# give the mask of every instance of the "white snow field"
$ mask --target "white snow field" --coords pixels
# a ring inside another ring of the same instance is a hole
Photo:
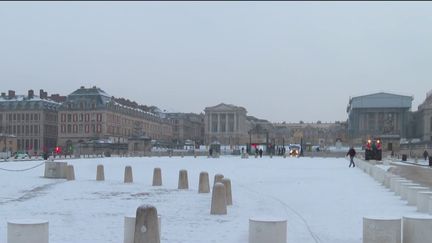
[[[226,156],[217,159],[204,157],[183,157],[103,158],[65,160],[74,166],[76,181],[43,178],[44,166],[21,172],[12,172],[0,170],[0,242],[7,242],[7,221],[14,219],[43,219],[49,221],[49,243],[122,243],[124,231],[124,215],[135,215],[137,207],[143,204],[150,204],[155,206],[161,216],[161,243],[248,243],[249,218],[257,216],[287,218],[287,243],[313,243],[317,242],[340,243],[362,243],[362,217],[367,216],[386,216],[425,215],[416,212],[416,208],[411,206],[363,172],[356,168],[348,168],[349,161],[345,159],[327,158],[290,158],[272,157],[241,159],[240,157]],[[220,173],[231,179],[233,200],[233,205],[228,207],[228,214],[220,216],[210,215],[211,194],[198,194],[198,181],[200,171],[208,171],[211,185],[215,174]],[[40,160],[30,162],[1,162],[0,168],[12,170],[29,168],[42,162]],[[179,169],[188,170],[189,190],[177,190]],[[153,171],[154,167],[161,167],[163,186],[151,187]],[[134,183],[130,184],[123,183],[124,171],[126,165],[132,166]],[[95,181],[97,164],[103,164],[105,171],[105,181]]]

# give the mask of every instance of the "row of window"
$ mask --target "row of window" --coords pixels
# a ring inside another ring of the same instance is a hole
[[[90,125],[86,124],[87,125],[79,124],[80,125],[75,124],[73,125],[69,124],[67,125],[61,125],[60,128],[60,132],[64,134],[76,134],[81,133],[79,134],[86,133],[101,133],[102,131],[102,125],[100,124],[94,124]]]
[[[39,139],[17,139],[17,149],[20,150],[24,150],[29,151],[27,150],[31,150],[38,151],[40,146]]]
[[[22,136],[22,135],[26,136],[33,135],[39,135],[40,133],[40,126],[38,125],[12,125],[14,126],[9,125],[7,126],[0,126],[0,133],[2,133],[4,132],[8,134],[14,134],[18,136]]]
[[[95,120],[99,122],[102,121],[102,115],[101,113],[93,114],[85,113],[82,113],[78,114],[61,114],[61,122],[83,122],[83,121],[88,122],[90,121],[90,117],[93,122]]]
[[[10,113],[6,115],[5,116],[6,120],[10,122],[13,121],[39,121],[40,119],[40,115],[37,113]],[[0,121],[3,120],[3,114],[0,114]]]

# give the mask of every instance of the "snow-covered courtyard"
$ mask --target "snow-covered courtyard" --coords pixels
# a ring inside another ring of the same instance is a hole
[[[75,167],[75,181],[43,178],[44,166],[40,166],[30,170],[18,172],[0,170],[0,220],[0,242],[7,242],[7,221],[14,219],[44,219],[49,221],[49,239],[51,243],[103,243],[107,242],[122,243],[124,230],[124,215],[134,215],[137,207],[143,204],[150,204],[156,207],[161,218],[161,242],[170,243],[221,243],[247,243],[249,218],[257,216],[287,218],[287,243],[313,243],[317,242],[340,243],[362,243],[362,217],[367,216],[387,216],[424,215],[416,212],[416,207],[409,206],[396,195],[357,168],[348,168],[349,161],[345,159],[327,158],[290,158],[272,157],[241,159],[240,157],[227,156],[216,159],[204,157],[183,157],[103,158],[62,160]],[[233,205],[228,207],[228,214],[222,216],[210,215],[211,194],[198,194],[198,181],[201,170],[208,172],[212,186],[214,174],[219,173],[230,179],[232,184]],[[0,168],[11,170],[25,169],[40,164],[41,160],[24,162],[1,162]],[[188,170],[189,190],[177,190],[178,174],[181,169]],[[151,187],[154,167],[161,167],[163,186]],[[130,184],[123,183],[124,171],[127,165],[132,166],[134,183]],[[105,169],[105,181],[95,181],[97,164],[103,164]]]

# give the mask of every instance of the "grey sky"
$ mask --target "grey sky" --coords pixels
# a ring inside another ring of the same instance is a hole
[[[414,96],[413,111],[425,98],[426,93],[432,88],[432,2],[426,2],[181,2],[0,2],[0,80],[2,93],[11,88],[19,93],[42,88],[51,93],[69,94],[82,85],[89,87],[96,85],[115,97],[124,97],[148,105],[155,105],[166,110],[180,112],[202,112],[205,107],[217,105],[222,102],[245,107],[250,115],[276,122],[306,122],[347,120],[346,107],[350,97],[383,91]]]

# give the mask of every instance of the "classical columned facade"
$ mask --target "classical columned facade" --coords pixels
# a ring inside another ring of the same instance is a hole
[[[204,120],[205,132],[205,144],[208,145],[215,142],[218,142],[223,145],[235,145],[246,144],[248,141],[248,134],[249,126],[247,125],[246,108],[241,107],[222,103],[216,106],[205,108],[205,116]]]
[[[377,93],[368,95],[355,97],[351,98],[347,108],[348,118],[348,134],[350,138],[355,144],[364,143],[365,140],[371,137],[378,137],[382,138],[384,143],[386,143],[384,149],[389,151],[394,149],[394,145],[398,146],[399,140],[408,136],[408,131],[410,115],[411,105],[413,97],[386,93]]]

